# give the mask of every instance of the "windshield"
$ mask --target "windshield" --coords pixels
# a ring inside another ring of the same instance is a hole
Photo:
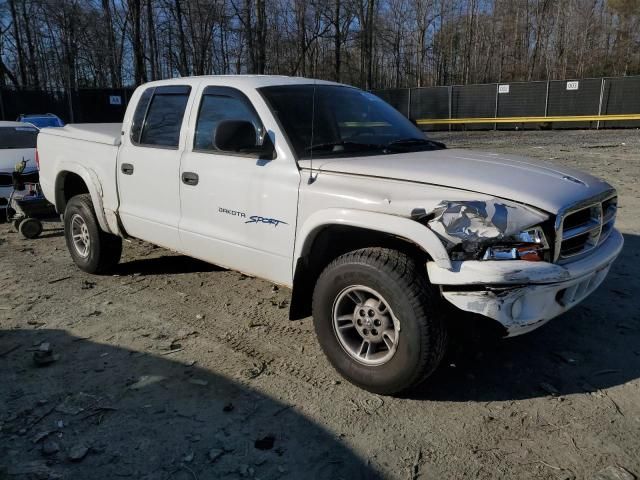
[[[38,130],[33,127],[26,126],[24,127],[0,127],[0,149],[18,149],[35,148],[37,139]]]
[[[333,156],[376,155],[430,149],[443,148],[443,145],[426,139],[423,133],[405,117],[377,96],[351,87],[341,86],[307,84],[266,87],[259,89],[282,126],[298,158],[303,159],[321,156]]]

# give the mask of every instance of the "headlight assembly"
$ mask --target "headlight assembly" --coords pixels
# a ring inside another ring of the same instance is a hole
[[[508,238],[496,245],[488,246],[485,251],[482,260],[511,260],[518,259],[532,261],[543,261],[548,259],[549,245],[541,227],[537,226],[522,231],[510,238]]]
[[[492,199],[485,201],[443,201],[429,214],[420,219],[443,240],[453,260],[477,259],[492,260],[511,260],[516,259],[539,261],[548,259],[549,243],[546,238],[541,224],[549,218],[545,213],[527,206],[499,199]]]

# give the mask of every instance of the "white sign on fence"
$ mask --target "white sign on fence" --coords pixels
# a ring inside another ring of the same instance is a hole
[[[510,92],[510,85],[508,84],[504,84],[506,85],[499,85],[498,88],[498,93],[502,94],[506,94]]]
[[[109,97],[109,101],[110,105],[122,105],[122,97],[119,95],[112,95],[110,96]]]
[[[579,88],[579,82],[577,81],[568,81],[566,84],[566,90],[578,90]]]

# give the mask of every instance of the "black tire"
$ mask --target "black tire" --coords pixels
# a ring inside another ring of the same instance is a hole
[[[76,265],[82,270],[89,273],[105,273],[117,265],[121,257],[122,249],[122,238],[103,232],[97,221],[90,194],[83,194],[73,197],[67,204],[64,215],[64,228],[67,247]],[[75,218],[78,223],[85,222],[89,245],[84,256],[74,244],[72,225]]]
[[[35,239],[41,234],[43,230],[43,226],[40,220],[33,218],[25,218],[19,223],[18,228],[19,231],[22,236],[27,239]]]
[[[350,382],[370,392],[387,395],[397,394],[413,387],[426,379],[439,366],[447,347],[447,333],[443,318],[443,302],[437,290],[428,283],[426,269],[410,257],[398,251],[380,248],[369,248],[348,253],[337,258],[322,272],[315,286],[313,298],[313,315],[315,331],[322,349],[336,370]],[[400,323],[397,347],[392,357],[385,363],[374,366],[361,364],[343,348],[333,328],[333,313],[334,305],[342,291],[354,285],[361,285],[380,293]]]

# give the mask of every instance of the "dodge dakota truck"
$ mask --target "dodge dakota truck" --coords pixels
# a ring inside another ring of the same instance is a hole
[[[394,395],[425,380],[440,363],[447,347],[451,321],[457,314],[489,319],[507,337],[531,331],[581,302],[601,284],[623,245],[623,236],[614,228],[617,206],[617,192],[606,182],[575,170],[515,156],[449,148],[429,138],[400,113],[373,94],[338,83],[280,76],[207,76],[151,82],[136,88],[121,124],[80,124],[42,130],[38,138],[40,178],[44,193],[63,217],[67,247],[74,262],[85,272],[104,273],[119,263],[124,239],[136,238],[293,289],[289,317],[300,320],[311,315],[320,345],[335,369],[352,383],[375,393]]]

